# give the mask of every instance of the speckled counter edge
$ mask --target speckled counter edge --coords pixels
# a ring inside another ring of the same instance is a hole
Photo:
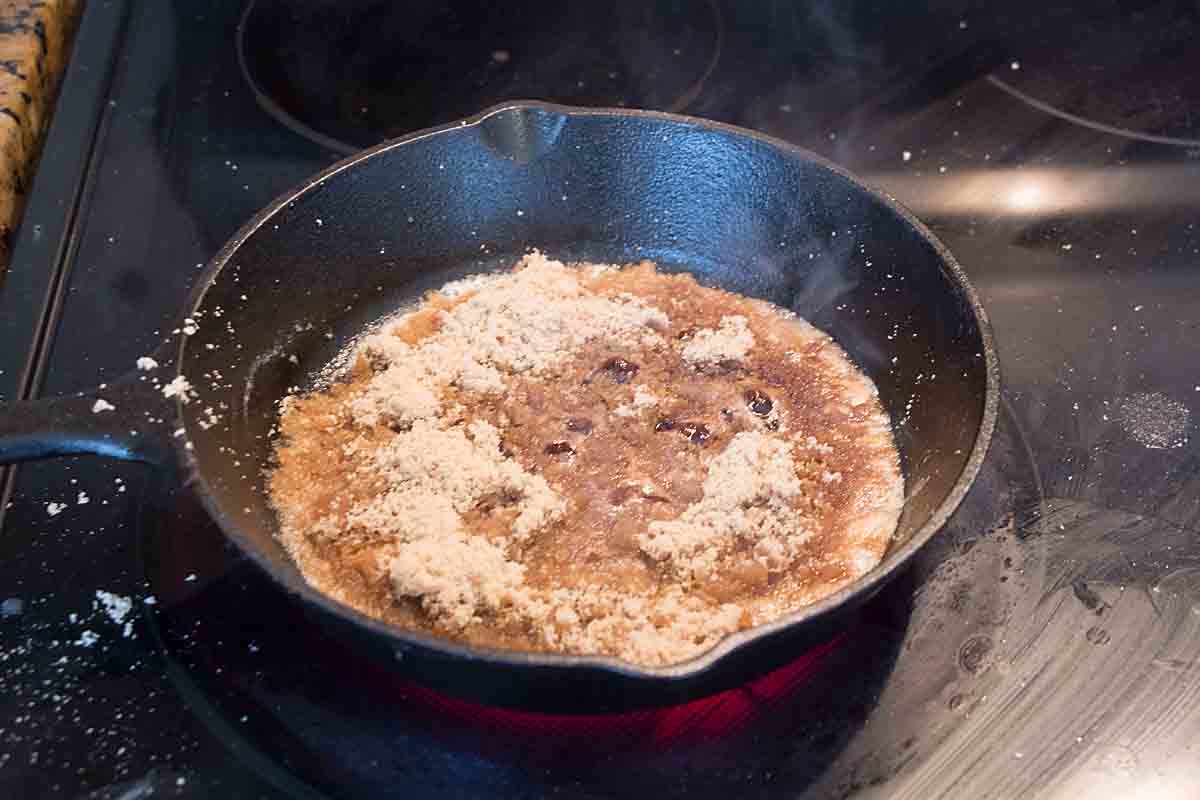
[[[59,83],[69,56],[69,49],[83,0],[0,0],[0,275],[7,269],[12,235],[19,223],[29,183],[38,160],[39,149],[53,109]]]

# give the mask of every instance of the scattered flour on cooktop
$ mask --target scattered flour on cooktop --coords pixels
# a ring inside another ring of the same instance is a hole
[[[133,604],[131,598],[103,590],[95,590],[95,607],[103,611],[112,623],[121,627],[123,636],[129,639],[133,634],[133,620],[129,618]]]
[[[97,607],[102,609],[111,621],[116,624],[123,624],[132,607],[132,601],[129,597],[123,596],[104,590],[95,590],[95,602]]]
[[[183,375],[178,375],[168,383],[162,386],[161,390],[164,397],[169,398],[174,397],[178,397],[181,403],[186,404],[191,401],[193,394],[192,387],[189,381]]]
[[[527,631],[540,649],[614,655],[644,665],[673,663],[705,651],[728,634],[751,625],[752,608],[740,598],[707,594],[715,577],[743,562],[762,587],[797,563],[815,533],[812,515],[797,509],[827,507],[845,486],[837,449],[807,431],[786,429],[780,422],[794,411],[772,406],[759,391],[749,411],[720,410],[740,425],[702,451],[712,432],[702,423],[663,416],[688,413],[687,387],[644,384],[635,364],[612,368],[610,423],[597,418],[567,429],[598,441],[602,426],[637,425],[672,436],[688,459],[707,453],[695,471],[698,495],[670,518],[653,518],[631,541],[636,552],[663,575],[656,585],[620,585],[563,575],[560,582],[533,579],[523,554],[567,523],[580,502],[534,464],[519,462],[505,446],[510,416],[502,411],[493,423],[472,414],[490,403],[504,406],[515,387],[544,382],[550,392],[593,393],[561,380],[589,345],[656,359],[710,379],[745,366],[760,346],[746,314],[712,317],[708,327],[674,331],[670,301],[655,303],[629,292],[600,292],[588,283],[619,271],[609,265],[568,266],[533,252],[512,272],[458,281],[420,307],[384,324],[357,343],[356,379],[343,404],[305,417],[307,397],[289,397],[281,406],[281,428],[321,437],[343,432],[338,458],[347,464],[355,491],[342,491],[311,508],[279,494],[279,479],[291,469],[285,459],[271,481],[281,519],[281,538],[311,582],[343,600],[355,596],[324,552],[349,552],[361,568],[349,582],[370,587],[383,581],[394,602],[416,603],[436,630],[449,635],[494,626]],[[811,346],[831,360],[829,373],[853,400],[843,402],[847,414],[876,399],[874,389],[823,334],[797,320]],[[878,492],[880,513],[872,542],[850,555],[843,582],[874,566],[895,525],[900,493]],[[877,475],[903,486],[888,430],[888,459]],[[497,506],[505,516],[485,530],[472,525],[481,508]],[[576,455],[572,442],[561,438],[547,444],[543,458]],[[630,502],[660,502],[650,475]],[[783,324],[787,314],[762,314],[755,325]],[[781,361],[809,358],[780,350]],[[734,386],[730,402],[749,403]],[[768,326],[765,341],[779,342]]]

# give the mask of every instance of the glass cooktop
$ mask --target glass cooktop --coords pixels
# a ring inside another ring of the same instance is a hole
[[[517,98],[680,111],[758,129],[817,151],[894,195],[934,229],[962,263],[992,318],[1005,382],[999,428],[979,479],[954,518],[907,571],[829,642],[751,684],[680,707],[578,717],[515,713],[441,696],[331,640],[220,537],[189,493],[136,466],[81,457],[9,469],[0,502],[0,795],[16,797],[631,797],[1094,797],[1191,798],[1200,779],[1200,480],[1192,408],[1200,404],[1200,232],[1200,105],[1195,4],[1108,0],[1081,10],[1030,3],[738,3],[722,0],[606,4],[387,2],[99,0],[89,3],[9,272],[0,281],[0,400],[81,390],[126,372],[170,330],[200,267],[243,221],[281,192],[353,149]]]

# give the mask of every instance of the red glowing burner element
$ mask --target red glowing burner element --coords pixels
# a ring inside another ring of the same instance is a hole
[[[809,651],[794,661],[745,685],[680,705],[629,712],[588,715],[547,714],[507,710],[448,697],[424,687],[406,683],[403,692],[406,703],[422,705],[445,723],[456,723],[479,732],[521,737],[531,744],[540,739],[586,741],[590,748],[603,743],[606,749],[655,748],[686,741],[706,740],[728,735],[742,729],[807,682],[845,638],[844,633]]]

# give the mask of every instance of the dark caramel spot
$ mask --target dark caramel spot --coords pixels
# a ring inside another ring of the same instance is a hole
[[[545,447],[544,452],[548,455],[574,455],[575,449],[568,441],[560,441],[552,442]]]
[[[513,505],[521,500],[520,494],[512,491],[504,491],[502,492],[494,492],[486,494],[477,501],[475,508],[479,513],[488,514],[500,507],[508,507]]]
[[[639,365],[622,358],[617,357],[608,360],[601,366],[601,371],[617,384],[626,384],[636,375],[639,370]]]
[[[704,445],[712,436],[711,432],[706,424],[695,422],[687,422],[682,425],[680,432],[690,440],[693,444]]]
[[[757,389],[752,389],[745,392],[744,396],[747,404],[752,413],[761,416],[767,416],[771,411],[773,407],[773,403],[769,396]]]
[[[579,433],[586,435],[591,433],[593,429],[593,424],[590,419],[583,417],[574,417],[567,420],[565,428],[569,431]]]
[[[657,432],[670,431],[675,429],[676,425],[675,420],[668,418],[661,418],[654,424],[654,431]]]

